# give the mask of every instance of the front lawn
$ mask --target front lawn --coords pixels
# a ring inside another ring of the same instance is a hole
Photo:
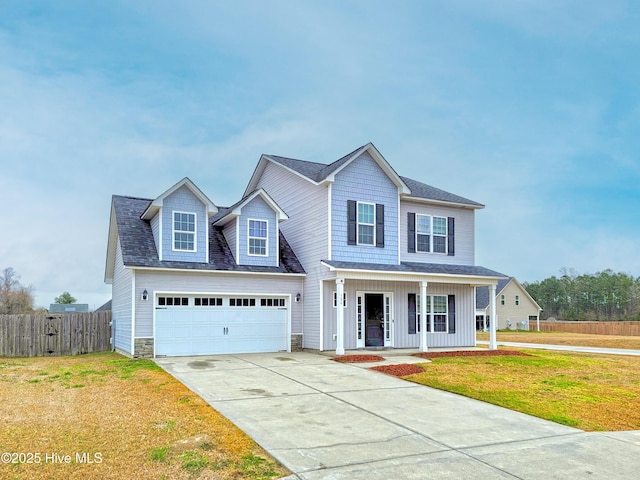
[[[465,356],[434,358],[430,363],[420,364],[425,372],[402,377],[409,381],[456,393],[566,425],[589,431],[640,430],[640,362],[637,357],[551,352],[553,351],[524,351],[531,356]]]
[[[514,331],[497,331],[497,340],[505,342],[538,343],[543,344],[565,345],[609,348],[636,349],[640,350],[640,336],[625,336],[603,335],[558,332]],[[489,341],[489,333],[485,332],[477,332],[477,340]]]
[[[1,452],[0,479],[101,479],[105,478],[158,479],[240,478],[269,479],[285,476],[287,471],[266,454],[244,433],[200,398],[149,360],[132,360],[110,352],[72,357],[0,358],[0,402],[3,420],[0,424]]]

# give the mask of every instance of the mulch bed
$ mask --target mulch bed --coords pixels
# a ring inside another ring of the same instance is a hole
[[[418,365],[410,364],[397,364],[393,365],[387,365],[372,367],[369,369],[397,377],[401,377],[413,374],[419,373],[423,373],[424,369]]]
[[[345,356],[335,357],[331,359],[341,363],[359,363],[374,362],[383,361],[385,358],[375,355],[347,355]]]
[[[424,352],[413,354],[412,356],[428,359],[444,357],[471,356],[532,356],[529,354],[518,351],[506,350],[477,350],[475,351],[454,351],[432,352]]]

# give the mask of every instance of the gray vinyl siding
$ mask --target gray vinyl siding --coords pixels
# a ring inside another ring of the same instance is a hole
[[[263,188],[286,213],[290,218],[280,223],[280,228],[296,254],[307,274],[304,283],[303,300],[302,300],[304,320],[303,331],[303,348],[320,349],[320,305],[319,280],[329,275],[327,269],[320,264],[320,259],[326,259],[328,255],[328,190],[326,186],[315,185],[290,172],[283,167],[269,162],[260,178],[256,188]]]
[[[401,201],[400,210],[400,243],[401,261],[449,264],[468,265],[475,265],[475,210],[461,208],[431,205],[414,202]],[[444,254],[426,253],[408,253],[408,226],[407,217],[408,211],[416,214],[455,218],[455,256],[449,256]]]
[[[236,242],[237,240],[237,223],[238,219],[236,218],[235,220],[228,223],[224,226],[223,230],[223,234],[232,253],[237,264],[238,263]]]
[[[163,260],[171,260],[191,262],[206,262],[208,220],[205,205],[187,188],[183,186],[164,199],[164,207],[161,210],[162,217],[163,237]],[[179,212],[195,214],[196,216],[195,252],[181,251],[174,250],[173,228],[174,222],[174,212]]]
[[[360,291],[368,293],[382,293],[391,292],[393,296],[393,329],[394,348],[419,348],[420,334],[408,334],[408,293],[420,294],[420,285],[416,282],[399,282],[346,279],[345,284],[345,291],[347,295],[347,308],[345,308],[345,349],[355,349],[357,345],[356,336],[356,292]],[[427,289],[427,295],[456,295],[456,333],[427,333],[427,345],[431,347],[458,347],[475,346],[475,299],[473,287],[466,285],[429,283]],[[335,281],[325,281],[324,286],[324,340],[323,350],[336,350],[336,341],[332,338],[336,331],[336,310],[333,306],[333,293],[336,289]]]
[[[364,153],[337,174],[332,189],[332,260],[338,260],[371,263],[398,264],[398,190],[396,186],[368,153]],[[348,233],[347,202],[350,200],[384,205],[384,247],[380,247],[364,245],[348,245]]]
[[[277,255],[277,247],[278,227],[276,218],[276,214],[266,202],[260,197],[256,197],[247,204],[242,207],[242,212],[238,219],[240,223],[240,229],[239,248],[240,260],[239,264],[244,265],[277,266],[278,262]],[[267,222],[267,256],[253,256],[248,254],[249,234],[249,220],[262,220]]]
[[[112,287],[112,317],[115,345],[116,348],[130,354],[132,353],[132,323],[131,314],[132,310],[131,301],[131,296],[133,276],[130,269],[125,268],[123,261],[122,252],[119,238],[118,237],[116,248],[115,263]]]
[[[302,310],[301,303],[296,303],[293,299],[297,293],[302,292],[302,278],[278,276],[241,274],[155,271],[136,270],[136,312],[135,337],[140,338],[153,337],[153,315],[155,292],[175,292],[213,294],[266,294],[275,295],[292,294],[291,309],[292,316],[291,320],[292,334],[298,334],[302,332]],[[140,295],[145,288],[149,294],[149,300],[142,301]]]
[[[157,251],[161,253],[160,237],[161,239],[160,228],[160,220],[161,212],[160,212],[154,216],[150,223]]]

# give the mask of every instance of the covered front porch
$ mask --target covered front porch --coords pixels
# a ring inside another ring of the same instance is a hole
[[[321,311],[320,340],[321,351],[334,351],[338,355],[344,355],[346,350],[377,349],[414,349],[425,352],[432,348],[475,348],[475,287],[487,286],[494,291],[501,274],[482,267],[472,266],[409,263],[405,261],[399,265],[387,265],[332,261],[323,261],[330,274],[321,283]],[[496,349],[495,331],[492,331],[490,348]]]

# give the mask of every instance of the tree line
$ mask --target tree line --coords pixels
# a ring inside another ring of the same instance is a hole
[[[553,276],[540,281],[529,283],[524,281],[523,286],[542,308],[541,319],[553,317],[559,320],[600,320],[604,321],[633,320],[640,320],[640,277],[636,278],[625,273],[615,273],[609,269],[593,274],[585,274],[579,275],[572,269],[562,268],[560,272],[560,277]]]
[[[36,311],[46,311],[46,309],[34,310],[34,289],[31,285],[25,286],[20,283],[20,277],[11,266],[0,271],[0,314],[27,314]],[[62,294],[54,299],[54,303],[67,304],[75,303],[77,300],[67,292],[63,292]]]

